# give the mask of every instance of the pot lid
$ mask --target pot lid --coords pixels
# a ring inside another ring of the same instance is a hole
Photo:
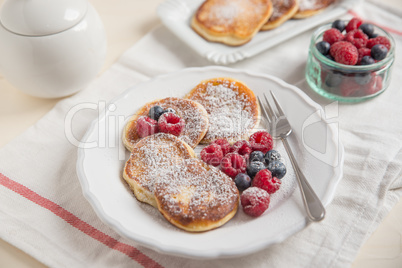
[[[40,36],[54,34],[68,29],[76,25],[86,14],[88,4],[87,0],[6,0],[0,10],[0,23],[8,30],[17,34],[29,36]]]

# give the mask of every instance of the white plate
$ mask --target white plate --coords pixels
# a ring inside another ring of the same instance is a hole
[[[256,55],[261,52],[282,42],[305,31],[345,14],[351,8],[362,2],[362,0],[339,0],[334,4],[321,13],[306,19],[296,20],[289,20],[277,28],[269,31],[263,31],[256,34],[251,41],[241,46],[233,47],[217,43],[209,42],[204,39],[194,32],[190,26],[190,22],[193,15],[198,8],[205,0],[167,0],[158,6],[157,12],[164,25],[168,28],[180,39],[203,57],[216,64],[230,64]]]
[[[78,151],[77,171],[82,187],[84,195],[93,207],[99,218],[122,235],[152,249],[169,254],[198,258],[232,257],[251,253],[281,241],[305,227],[307,222],[299,191],[296,185],[292,167],[280,142],[276,142],[274,147],[280,151],[288,169],[288,173],[282,180],[282,185],[279,191],[271,196],[271,207],[260,217],[252,218],[243,213],[241,208],[232,220],[220,228],[210,231],[196,234],[183,231],[169,224],[155,208],[137,201],[122,178],[123,167],[129,156],[121,142],[121,135],[125,121],[145,103],[155,99],[171,96],[183,96],[202,80],[215,77],[232,77],[246,83],[259,96],[268,89],[274,91],[290,121],[294,129],[294,133],[288,140],[295,150],[295,154],[310,183],[324,204],[328,205],[332,199],[337,185],[341,178],[343,161],[343,148],[339,142],[335,124],[328,124],[322,109],[299,89],[271,76],[221,67],[206,67],[204,68],[191,68],[153,79],[129,89],[110,103],[103,115],[92,123],[84,138]]]

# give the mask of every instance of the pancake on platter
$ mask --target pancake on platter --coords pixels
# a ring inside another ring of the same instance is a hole
[[[191,23],[191,27],[201,36],[205,39],[212,42],[218,42],[233,46],[238,46],[246,43],[251,40],[254,35],[258,32],[263,24],[268,20],[272,13],[273,9],[271,0],[206,0],[198,9],[192,18]]]
[[[329,6],[335,2],[337,0],[299,0],[299,9],[295,15],[292,17],[296,19],[301,19],[310,17],[319,13],[323,11]]]
[[[285,22],[293,17],[298,10],[299,8],[299,0],[271,0],[273,5],[273,12],[271,16],[267,22],[262,26],[261,30],[270,30],[276,28],[281,25]]]

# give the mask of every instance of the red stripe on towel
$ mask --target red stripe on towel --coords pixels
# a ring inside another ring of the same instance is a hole
[[[126,255],[145,267],[150,268],[162,267],[162,266],[144,254],[134,247],[127,244],[122,243],[115,239],[92,226],[65,209],[48,199],[40,195],[21,184],[12,180],[0,172],[0,184],[36,204],[48,210],[82,232],[103,244]]]
[[[387,27],[371,21],[363,20],[365,21],[378,26],[382,28],[388,32],[399,35],[402,35],[402,31],[401,31]],[[362,19],[361,16],[358,15],[355,11],[351,10],[349,10],[348,13],[353,16],[358,18]]]

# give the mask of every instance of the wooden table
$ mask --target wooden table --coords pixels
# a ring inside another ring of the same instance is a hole
[[[120,55],[160,22],[156,14],[156,6],[165,0],[116,0],[112,1],[100,0],[90,0],[91,4],[96,8],[103,21],[107,35],[108,43],[108,50],[103,70],[107,69],[117,60]],[[59,101],[35,98],[26,95],[15,88],[0,75],[0,147],[3,146],[32,125],[53,107]],[[401,200],[362,247],[352,266],[353,268],[402,267],[402,200]],[[19,267],[44,268],[44,265],[15,247],[0,239],[0,267]],[[381,2],[402,9],[401,0],[384,0]],[[4,1],[0,0],[0,7]]]

